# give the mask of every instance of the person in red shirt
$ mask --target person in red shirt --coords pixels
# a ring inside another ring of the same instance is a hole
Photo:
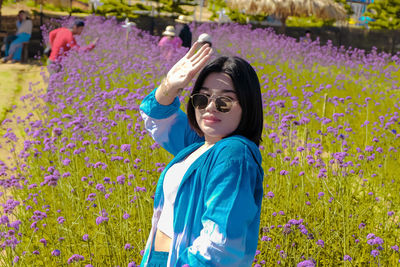
[[[87,51],[92,50],[95,46],[97,42],[98,38],[97,38],[89,45],[84,47],[80,47],[77,43],[74,36],[76,35],[80,35],[84,28],[85,24],[82,20],[77,20],[71,29],[65,28],[64,27],[56,29],[50,32],[49,36],[50,50],[51,48],[49,59],[49,65],[53,65],[58,63],[64,55],[65,56],[68,51],[72,49]]]

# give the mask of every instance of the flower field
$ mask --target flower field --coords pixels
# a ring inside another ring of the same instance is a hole
[[[196,27],[192,25],[194,39],[203,32],[211,34],[216,55],[238,55],[250,61],[259,75],[264,99],[265,128],[261,149],[265,174],[259,243],[254,262],[255,266],[394,266],[400,264],[400,161],[399,157],[400,141],[399,113],[400,103],[400,58],[386,54],[334,47],[330,44],[304,43],[261,29],[252,30],[249,26],[203,24]],[[64,70],[51,76],[47,84],[33,85],[32,94],[22,97],[18,106],[30,112],[26,117],[13,117],[2,122],[1,137],[12,155],[11,164],[0,162],[0,181],[2,198],[0,224],[1,265],[12,266],[135,266],[139,264],[151,224],[153,196],[158,177],[172,157],[149,137],[144,128],[138,110],[141,100],[155,88],[172,65],[186,52],[183,48],[166,60],[157,46],[158,38],[133,27],[126,39],[126,29],[115,20],[88,16],[80,42],[87,43],[99,36],[99,43],[92,52],[72,52],[64,61]],[[186,87],[180,100],[186,102],[191,89]],[[17,121],[18,130],[9,126]]]

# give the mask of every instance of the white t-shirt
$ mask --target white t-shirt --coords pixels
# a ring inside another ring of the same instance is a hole
[[[30,34],[31,36],[32,32],[32,26],[33,28],[32,20],[27,20],[29,19],[25,20],[21,23],[20,23],[19,27],[17,26],[18,27],[17,32],[16,34],[25,33]]]
[[[183,177],[193,162],[209,149],[211,146],[204,149],[200,148],[191,154],[182,161],[174,164],[168,170],[165,175],[163,183],[164,203],[163,207],[158,223],[157,228],[166,235],[171,238],[173,237],[173,223],[174,205],[178,189]],[[202,149],[201,153],[195,153],[201,149]]]

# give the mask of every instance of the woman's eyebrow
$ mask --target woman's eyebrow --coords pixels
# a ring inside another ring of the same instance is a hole
[[[222,92],[225,93],[232,93],[236,94],[236,91],[231,89],[223,89]],[[203,90],[206,91],[210,91],[210,89],[206,87],[201,87],[199,91]]]

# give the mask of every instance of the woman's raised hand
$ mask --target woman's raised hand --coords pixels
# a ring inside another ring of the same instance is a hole
[[[207,62],[211,55],[212,49],[208,45],[204,45],[197,51],[196,51],[200,45],[196,41],[186,55],[177,62],[169,71],[166,77],[162,82],[160,86],[157,90],[155,95],[158,102],[163,105],[168,105],[172,103],[176,97],[184,87],[186,87],[189,83],[195,76],[204,66]]]

